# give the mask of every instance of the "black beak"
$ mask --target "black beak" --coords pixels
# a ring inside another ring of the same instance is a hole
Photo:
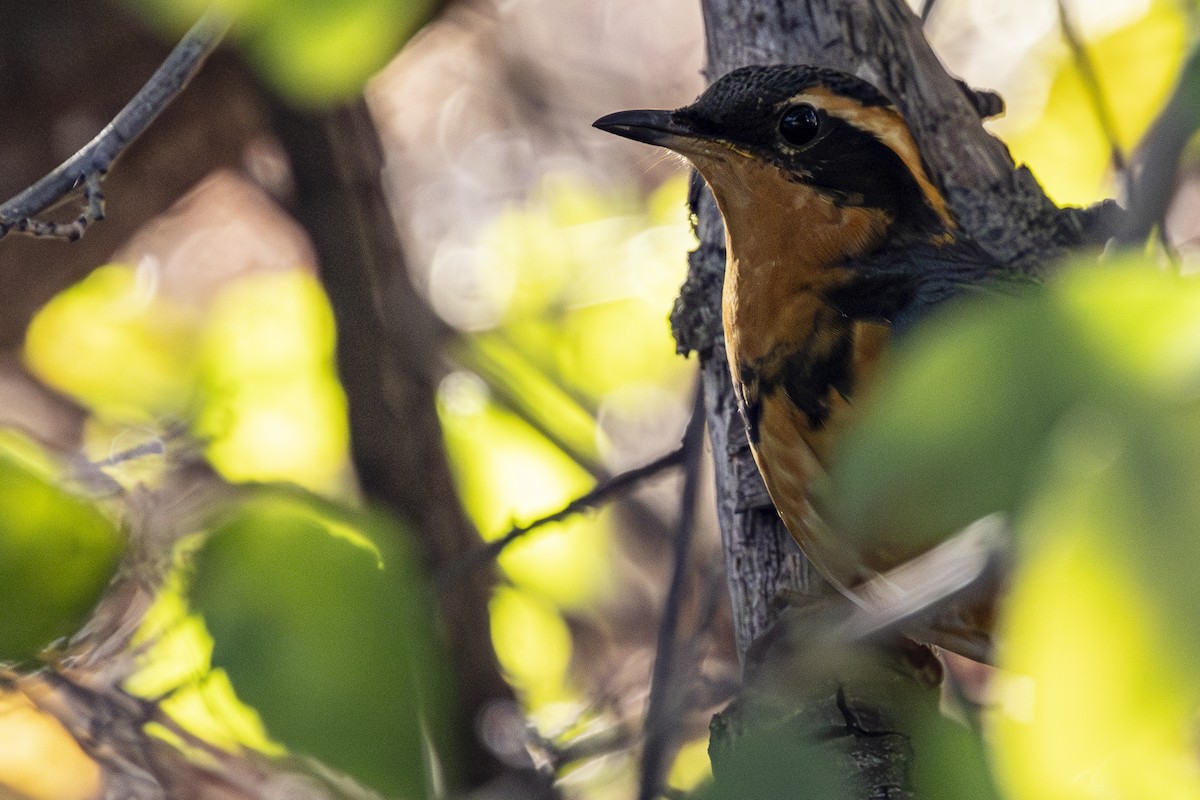
[[[593,123],[594,127],[613,134],[644,143],[675,149],[680,140],[695,140],[701,137],[688,125],[678,117],[677,112],[662,110],[631,110],[613,113],[600,118]]]

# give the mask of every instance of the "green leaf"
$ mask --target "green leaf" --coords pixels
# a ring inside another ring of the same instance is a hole
[[[39,460],[31,445],[6,436],[0,443],[0,660],[29,661],[55,640],[77,632],[115,572],[124,542],[113,524],[92,505],[63,491],[51,480],[51,470]]]
[[[713,719],[710,749],[714,782],[696,794],[697,799],[718,800],[725,798],[844,798],[868,796],[862,781],[878,786],[903,783],[921,800],[994,800],[998,797],[979,732],[948,718],[939,708],[943,695],[931,677],[938,673],[934,654],[915,648],[905,656],[887,644],[839,641],[821,632],[809,637],[825,625],[814,615],[786,618],[789,647],[773,649],[751,675],[739,701]],[[851,730],[852,720],[863,730]]]
[[[1198,645],[1194,569],[1197,562],[1194,507],[1185,517],[1175,514],[1199,502],[1196,425],[1176,427],[1173,420],[1125,426],[1108,417],[1080,415],[1055,436],[1053,457],[1018,528],[1022,555],[1001,623],[1003,678],[996,683],[997,706],[991,715],[995,761],[1014,799],[1131,797],[1170,800],[1200,797],[1200,777],[1193,744],[1193,724],[1200,683],[1194,672]],[[1180,489],[1181,461],[1163,458],[1147,473],[1142,458],[1153,453],[1166,457],[1171,447],[1139,439],[1146,427],[1171,428],[1190,449],[1189,492],[1173,501],[1145,487],[1161,481],[1161,491]]]
[[[1004,512],[1014,532],[1016,564],[998,630],[1001,677],[995,685],[993,756],[1010,798],[1200,798],[1200,769],[1194,749],[1194,715],[1200,696],[1200,582],[1194,580],[1200,545],[1200,280],[1128,264],[1069,271],[1041,290],[1020,298],[962,303],[904,343],[865,403],[863,422],[848,435],[828,485],[830,506],[848,536],[882,544],[896,555],[914,554],[985,514]]]
[[[827,800],[847,800],[854,795],[847,785],[846,775],[851,771],[846,754],[836,747],[820,742],[811,731],[799,730],[794,725],[781,724],[738,736],[735,747],[728,753],[711,751],[715,781],[700,788],[693,796],[698,800],[733,800],[737,798],[823,798]]]
[[[862,401],[863,415],[847,434],[838,453],[827,489],[834,499],[840,527],[850,539],[888,544],[899,560],[917,555],[982,516],[1015,507],[1031,459],[1041,448],[1051,424],[1069,402],[1075,386],[1093,382],[1087,346],[1058,313],[1052,313],[1053,301],[1043,293],[1022,298],[963,303],[901,343],[878,383]]]
[[[902,558],[919,553],[970,523],[993,512],[1015,513],[1028,498],[1034,474],[1058,425],[1081,409],[1098,409],[1120,421],[1131,421],[1170,404],[1187,403],[1200,387],[1200,284],[1149,269],[1095,266],[1070,273],[1048,287],[1016,297],[975,298],[952,307],[903,341],[862,404],[863,415],[845,437],[826,486],[841,530],[860,541],[885,542]]]
[[[400,546],[404,531],[380,516],[347,511],[299,492],[269,489],[242,503],[216,528],[196,558],[189,597],[214,637],[213,665],[227,671],[239,696],[259,711],[271,736],[290,748],[315,757],[392,797],[426,797],[425,734],[436,740],[440,703],[431,604],[409,556]]]

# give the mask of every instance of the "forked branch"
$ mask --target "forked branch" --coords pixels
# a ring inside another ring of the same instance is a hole
[[[153,122],[166,107],[182,92],[223,38],[229,26],[227,18],[210,10],[187,33],[145,85],[96,137],[57,168],[0,206],[0,239],[12,232],[74,240],[80,239],[89,224],[104,217],[104,201],[100,183],[115,161]],[[36,217],[81,187],[86,208],[72,222],[60,223]]]

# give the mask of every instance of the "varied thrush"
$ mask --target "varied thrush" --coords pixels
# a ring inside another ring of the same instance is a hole
[[[727,356],[754,457],[783,521],[814,566],[843,591],[901,564],[918,553],[849,543],[819,518],[808,489],[827,465],[832,445],[847,422],[854,394],[868,381],[893,331],[911,324],[935,304],[1001,267],[959,231],[946,199],[930,177],[911,132],[895,106],[872,85],[842,72],[808,66],[754,66],[733,71],[713,83],[694,103],[676,110],[633,110],[608,115],[593,123],[602,130],[672,150],[688,158],[709,185],[724,219],[727,255],[722,307]]]

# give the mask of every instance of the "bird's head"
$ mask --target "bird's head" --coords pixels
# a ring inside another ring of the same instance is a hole
[[[846,73],[809,66],[754,66],[736,70],[715,81],[693,104],[674,110],[632,110],[607,115],[593,123],[597,128],[627,138],[668,148],[688,158],[711,186],[729,226],[742,218],[751,225],[784,207],[832,210],[860,210],[885,229],[899,224],[915,233],[934,234],[954,226],[944,198],[929,179],[917,146],[903,118],[891,102],[870,84]]]

